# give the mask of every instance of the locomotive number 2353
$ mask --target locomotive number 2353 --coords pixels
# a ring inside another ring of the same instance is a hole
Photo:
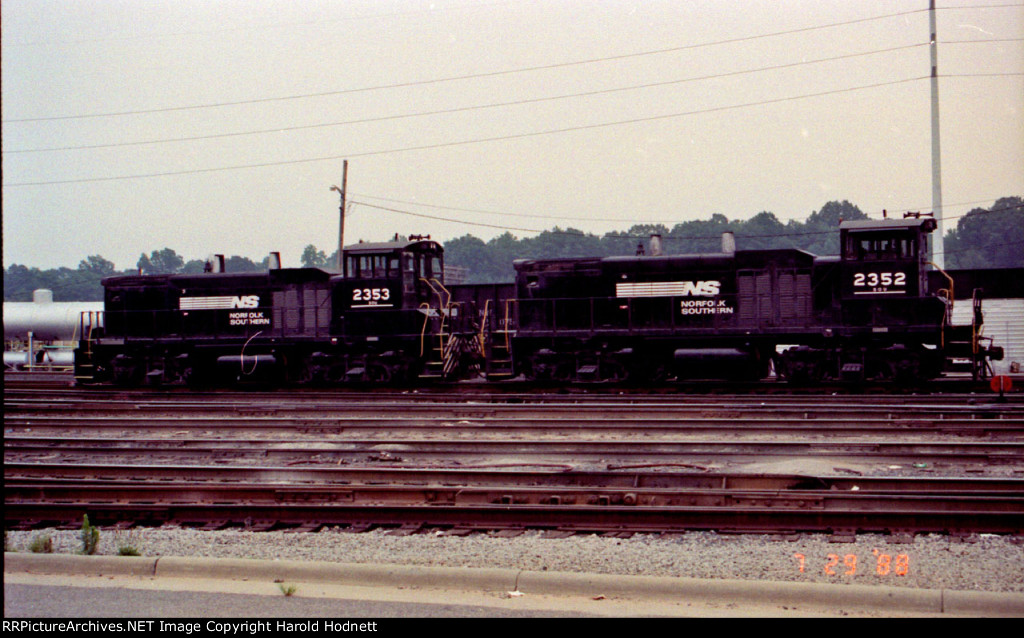
[[[390,289],[386,288],[370,288],[358,289],[359,288],[353,290],[353,301],[371,302],[382,301],[390,301]]]

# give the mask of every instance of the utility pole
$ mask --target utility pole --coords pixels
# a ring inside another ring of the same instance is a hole
[[[343,164],[342,186],[340,188],[334,185],[331,186],[330,190],[338,192],[340,196],[339,219],[339,237],[336,266],[339,271],[343,271],[344,267],[344,257],[343,253],[344,241],[344,224],[346,201],[347,175],[348,169],[348,161],[344,159]]]
[[[937,226],[932,247],[932,260],[940,269],[944,267],[944,233],[941,179],[941,162],[937,60],[937,28],[935,0],[930,0],[929,14],[930,18],[931,94],[931,135],[932,165],[932,207]]]

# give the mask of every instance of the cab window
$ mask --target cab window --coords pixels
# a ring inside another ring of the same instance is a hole
[[[914,240],[913,235],[907,234],[896,235],[889,233],[885,234],[849,233],[844,249],[844,257],[849,260],[864,261],[897,260],[914,259],[917,255],[918,244]]]
[[[398,262],[397,257],[390,258],[386,255],[361,255],[349,257],[349,266],[348,273],[350,278],[360,278],[364,279],[375,278],[385,278],[390,275],[397,275],[398,267]]]

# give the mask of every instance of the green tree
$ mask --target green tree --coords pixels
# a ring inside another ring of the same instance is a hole
[[[226,260],[225,265],[226,272],[261,272],[267,268],[254,262],[250,258],[234,255]]]
[[[98,255],[93,255],[81,261],[78,267],[79,270],[89,272],[101,276],[109,276],[115,274],[115,267],[114,263]]]
[[[142,274],[172,274],[180,272],[184,264],[184,260],[173,249],[165,248],[165,249],[151,252],[149,258],[144,254],[141,255],[137,265]]]
[[[179,272],[182,274],[200,274],[204,273],[207,265],[207,261],[202,259],[193,259],[186,262]]]
[[[323,250],[318,250],[314,245],[310,244],[305,247],[301,257],[301,262],[303,267],[309,267],[322,268],[327,266],[327,257]]]
[[[989,209],[975,208],[959,219],[956,228],[948,232],[944,238],[945,264],[947,268],[956,269],[1013,267],[1024,267],[1024,199],[1017,197],[1007,197],[997,200]]]

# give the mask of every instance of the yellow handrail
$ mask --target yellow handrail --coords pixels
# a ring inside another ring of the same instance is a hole
[[[439,311],[441,318],[438,334],[441,357],[443,362],[445,354],[444,328],[446,317],[450,311],[451,301],[451,294],[443,285],[440,281],[435,278],[429,280],[425,278],[420,278],[438,298],[439,306]],[[424,356],[425,348],[425,337],[426,329],[430,319],[429,312],[430,306],[426,303],[420,305],[420,309],[426,308],[428,311],[425,318],[423,329],[421,333],[421,346],[420,357]]]
[[[953,278],[940,267],[931,261],[925,263],[932,266],[946,278],[949,283],[949,290],[943,289],[938,290],[937,293],[946,293],[945,297],[947,301],[946,311],[944,315],[942,329],[940,339],[940,347],[944,347],[945,328],[947,324],[952,325],[952,315],[955,298],[954,291],[954,283]]]
[[[505,323],[504,328],[506,347],[507,352],[511,353],[510,332],[512,307],[518,303],[518,299],[508,298],[506,302]]]
[[[485,346],[486,342],[485,333],[486,332],[490,303],[491,299],[487,299],[483,310],[479,340],[481,352],[485,352]]]
[[[421,331],[421,342],[420,357],[424,357],[425,347],[425,334],[430,318],[429,312],[430,308],[429,304],[425,303],[421,303],[418,309],[421,310],[427,310],[424,313],[424,320],[423,327]]]

